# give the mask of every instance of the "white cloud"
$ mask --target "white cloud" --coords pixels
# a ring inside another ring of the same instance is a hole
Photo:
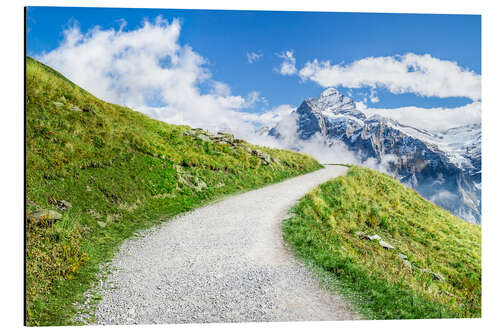
[[[167,21],[160,16],[153,21],[144,21],[143,25],[135,30],[123,31],[124,21],[121,22],[121,28],[104,30],[96,27],[83,34],[76,24],[64,31],[64,41],[55,49],[36,57],[101,99],[133,108],[160,120],[216,130],[229,129],[243,133],[252,133],[253,127],[245,118],[245,113],[239,111],[257,103],[266,101],[256,91],[252,91],[246,97],[231,95],[231,89],[227,84],[213,80],[206,66],[207,61],[188,45],[180,45],[179,40],[181,26],[178,20]],[[209,93],[202,94],[200,86],[204,82],[211,88]]]
[[[283,75],[292,75],[296,73],[297,71],[296,66],[295,68],[296,63],[296,59],[294,57],[294,53],[292,50],[288,50],[279,54],[275,54],[283,60],[280,66],[279,73]]]
[[[369,98],[372,103],[378,103],[380,100],[378,96],[376,94],[375,89],[371,89]]]
[[[387,109],[381,108],[368,108],[363,102],[356,102],[357,108],[368,116],[377,114],[389,118],[393,119],[403,124],[432,131],[440,131],[455,127],[481,122],[481,102],[474,102],[460,107],[452,108],[422,108],[413,106]]]
[[[428,54],[422,55],[408,53],[402,56],[370,57],[361,59],[348,64],[332,64],[328,61],[320,62],[316,59],[308,62],[298,73],[303,80],[311,80],[324,87],[339,86],[350,88],[360,88],[364,87],[379,88],[385,88],[394,94],[411,93],[427,97],[467,97],[474,101],[481,100],[481,76],[467,69],[460,67],[456,62],[435,58]]]
[[[295,107],[288,105],[280,105],[262,113],[256,114],[258,113],[247,113],[244,118],[254,123],[258,126],[266,126],[270,127],[274,126],[279,122],[290,115],[295,109]]]
[[[248,63],[252,64],[252,63],[256,61],[262,57],[263,57],[263,55],[262,53],[248,52],[246,54]]]

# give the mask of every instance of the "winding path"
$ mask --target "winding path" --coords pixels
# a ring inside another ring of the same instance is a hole
[[[281,230],[281,223],[294,203],[314,187],[321,183],[345,173],[347,168],[339,166],[327,166],[321,170],[228,198],[177,217],[168,222],[144,232],[138,237],[125,241],[111,263],[112,271],[100,293],[103,297],[97,308],[96,315],[98,324],[136,324],[269,321],[347,320],[360,318],[339,295],[321,288],[310,272],[302,265],[284,245]]]

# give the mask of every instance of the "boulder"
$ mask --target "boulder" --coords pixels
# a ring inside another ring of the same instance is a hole
[[[29,215],[28,219],[32,222],[38,224],[45,221],[46,222],[53,222],[62,218],[62,215],[56,211],[46,209],[42,209],[34,212]]]

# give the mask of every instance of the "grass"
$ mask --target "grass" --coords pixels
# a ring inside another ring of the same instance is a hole
[[[297,255],[323,274],[330,275],[340,289],[348,295],[365,317],[375,319],[454,318],[481,318],[481,227],[467,223],[421,197],[415,191],[404,186],[389,176],[369,169],[353,166],[346,175],[320,185],[301,199],[293,209],[293,216],[283,223],[284,238],[291,246]],[[381,247],[376,240],[361,239],[355,232],[362,232],[369,235],[378,234],[385,241],[394,246],[395,250],[388,250]],[[433,279],[432,275],[423,271],[425,268],[446,278],[444,282]],[[398,253],[406,255],[410,264],[420,269],[410,269],[398,255]]]
[[[72,209],[61,211],[63,218],[53,223],[26,223],[26,324],[30,326],[49,325],[71,325],[76,309],[73,303],[82,300],[83,294],[96,279],[100,264],[110,259],[122,241],[142,229],[149,227],[177,214],[187,211],[227,195],[259,187],[321,168],[317,161],[308,156],[283,150],[258,148],[281,161],[266,166],[261,159],[241,148],[233,148],[226,144],[218,144],[183,135],[190,127],[170,125],[153,119],[125,107],[104,102],[74,84],[52,69],[28,57],[26,63],[26,197],[36,205],[27,205],[27,216],[39,208],[56,210],[59,200],[71,201]],[[251,149],[256,147],[244,142]]]

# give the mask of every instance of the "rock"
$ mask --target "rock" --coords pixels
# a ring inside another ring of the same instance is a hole
[[[411,269],[414,268],[412,264],[407,260],[403,260],[403,264],[407,267]]]
[[[281,165],[281,160],[280,162],[279,158],[277,158],[271,157],[271,161],[276,164],[279,165]]]
[[[209,137],[202,133],[199,134],[195,137],[205,142],[211,142],[211,139]]]
[[[355,233],[360,239],[369,239],[367,235],[362,232],[359,231]]]
[[[422,269],[421,272],[431,274],[433,278],[433,280],[438,280],[442,282],[445,282],[445,278],[441,275],[437,273],[427,269]]]
[[[53,102],[53,103],[56,107],[60,107],[64,106],[64,103],[58,102]]]
[[[251,154],[252,152],[252,150],[248,147],[245,145],[242,146],[242,147],[247,153]]]
[[[57,207],[62,210],[72,209],[72,204],[69,202],[65,200],[61,200],[57,202]]]
[[[97,223],[101,228],[105,228],[107,224],[106,223],[101,221],[97,221]]]
[[[403,260],[408,260],[408,257],[405,255],[401,253],[396,254],[399,256],[397,257],[399,257]]]
[[[264,152],[262,152],[261,155],[263,160],[268,164],[272,163],[271,162],[271,158],[270,155]]]
[[[271,160],[270,155],[257,149],[253,149],[255,150],[252,150],[252,154],[262,159],[264,163],[265,164],[267,165],[271,163]]]
[[[44,221],[49,222],[53,222],[62,218],[61,214],[55,211],[46,209],[42,209],[36,211],[29,215],[29,220],[30,220],[35,223],[39,223]]]
[[[191,174],[190,173],[185,171],[179,166],[175,166],[175,168],[177,172],[176,176],[179,182],[196,191],[201,191],[208,187],[206,183],[202,180],[196,176]]]
[[[185,136],[195,136],[197,133],[195,131],[191,130],[186,130],[188,131],[184,131],[182,134]]]
[[[26,199],[26,206],[29,207],[29,206],[33,206],[37,207],[36,203],[28,199]]]
[[[381,240],[381,237],[379,235],[375,234],[376,235],[368,236],[366,237],[370,240]]]
[[[394,249],[394,247],[390,244],[382,240],[379,240],[379,245],[386,249]]]
[[[77,112],[82,112],[82,108],[81,110],[78,106],[72,105],[70,106],[70,110]]]

